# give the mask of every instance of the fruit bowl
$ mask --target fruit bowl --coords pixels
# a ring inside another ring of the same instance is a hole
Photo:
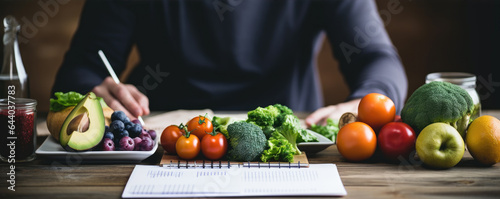
[[[71,152],[64,150],[58,142],[51,136],[49,136],[36,151],[36,154],[41,157],[67,162],[69,164],[76,164],[82,162],[108,163],[121,162],[139,162],[147,158],[156,152],[158,145],[157,139],[155,140],[153,149],[150,151],[93,151],[75,152]]]

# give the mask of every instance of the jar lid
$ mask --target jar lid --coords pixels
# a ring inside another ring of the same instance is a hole
[[[475,88],[476,81],[476,77],[475,75],[470,73],[456,72],[438,72],[436,73],[431,73],[426,76],[426,83],[437,81],[449,82],[450,83],[461,86],[474,86]]]
[[[14,100],[10,99],[0,99],[0,106],[4,107],[7,106],[15,105],[17,107],[36,107],[37,103],[38,102],[34,99],[24,98],[15,98]]]

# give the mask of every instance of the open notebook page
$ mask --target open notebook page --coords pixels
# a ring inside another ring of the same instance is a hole
[[[342,196],[347,194],[344,188],[335,164],[311,164],[309,168],[257,168],[237,167],[214,169],[204,169],[200,168],[190,169],[185,169],[167,168],[156,166],[149,166],[137,165],[133,171],[125,188],[122,197],[127,198],[184,197],[227,197],[231,196],[235,197],[240,196]]]

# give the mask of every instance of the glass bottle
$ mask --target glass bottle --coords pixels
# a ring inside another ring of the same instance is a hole
[[[473,101],[474,105],[474,109],[471,116],[470,121],[472,121],[481,115],[481,105],[479,96],[476,90],[476,77],[474,74],[458,72],[440,72],[436,73],[431,73],[427,75],[426,79],[426,83],[434,81],[439,81],[448,82],[459,86],[467,91],[471,97]]]
[[[16,19],[12,16],[8,16],[3,19],[4,29],[3,43],[4,47],[4,57],[2,69],[0,72],[0,99],[8,98],[8,86],[15,86],[15,95],[12,97],[21,98],[29,98],[29,88],[28,77],[24,67],[19,49],[18,40],[17,36],[20,29],[20,26]]]

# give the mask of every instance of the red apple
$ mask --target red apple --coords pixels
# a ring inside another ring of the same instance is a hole
[[[395,162],[399,160],[399,158],[403,158],[403,160],[408,160],[410,155],[415,149],[416,135],[414,131],[410,126],[405,123],[401,122],[390,122],[382,127],[378,135],[378,146],[386,159],[392,162]]]

